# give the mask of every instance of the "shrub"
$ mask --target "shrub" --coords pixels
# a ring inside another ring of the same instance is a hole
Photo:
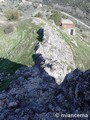
[[[54,20],[55,24],[59,26],[61,25],[61,16],[59,12],[55,11],[53,11],[52,16],[51,14],[50,19]]]
[[[8,34],[14,31],[15,30],[14,27],[15,26],[13,26],[11,24],[7,25],[4,29],[4,33],[7,34]]]
[[[35,17],[43,18],[41,17],[43,17],[41,13],[40,12],[36,14]]]
[[[20,15],[20,12],[17,10],[7,10],[6,12],[5,10],[5,15],[8,20],[15,20],[19,19]]]

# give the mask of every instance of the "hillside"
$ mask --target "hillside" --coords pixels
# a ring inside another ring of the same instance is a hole
[[[7,24],[9,25],[4,25],[1,27],[0,28],[0,59],[1,57],[0,64],[0,72],[7,71],[5,72],[9,71],[8,72],[10,71],[13,72],[13,70],[15,71],[18,66],[19,65],[14,65],[13,61],[14,62],[15,62],[19,64],[25,65],[29,66],[27,65],[33,65],[34,63],[32,57],[32,56],[35,52],[34,51],[34,47],[36,40],[38,36],[36,32],[39,28],[40,27],[36,25],[32,23],[31,24],[31,19],[27,20],[25,20],[15,23],[16,22],[10,23]],[[9,34],[4,32],[4,30],[7,30],[8,31],[13,28],[14,26],[14,31],[13,31],[10,33]],[[8,64],[7,64],[7,60],[2,60],[4,59],[8,59],[13,62],[11,63],[8,62]]]
[[[66,12],[67,12],[72,15],[74,16],[82,21],[83,21],[87,24],[90,25],[90,0],[47,0],[49,1],[45,0],[44,1],[44,3],[48,5],[48,4],[58,9],[59,10]]]
[[[50,0],[50,2],[54,1],[52,2],[56,4],[57,3],[63,5],[70,5],[74,7],[78,7],[79,8],[85,12],[86,12],[90,13],[90,0],[77,0],[79,1],[75,0],[63,0],[65,1],[61,0],[57,0],[53,1],[55,0]]]
[[[53,1],[53,9],[51,4],[52,0],[48,1],[50,6],[46,5],[47,0],[44,5],[43,0],[18,0],[14,1],[10,0],[3,0],[0,4],[0,120],[68,120],[68,116],[72,120],[89,120],[90,116],[90,55],[90,31],[88,27],[81,22],[77,22],[77,20],[71,17],[67,17],[65,14],[61,14],[59,8],[56,12],[57,5],[54,5],[60,0]],[[72,35],[65,32],[64,28],[61,23],[62,18],[66,19],[67,18],[71,20],[75,25],[75,30],[76,34]],[[68,4],[72,5],[73,2],[77,3],[73,0],[69,0]],[[64,7],[65,9],[66,3],[61,0],[62,6],[65,5]],[[78,117],[74,116],[70,117],[71,114],[78,115],[82,115]]]
[[[90,62],[89,64],[90,58],[90,42],[89,37],[90,35],[88,30],[74,20],[74,21],[76,25],[76,35],[74,36],[69,36],[65,33],[61,27],[56,26],[52,20],[50,18],[50,13],[51,15],[53,9],[48,8],[48,6],[44,6],[42,7],[36,8],[37,12],[34,12],[33,15],[28,16],[28,13],[25,17],[25,13],[21,16],[19,20],[11,21],[7,21],[6,17],[4,15],[4,11],[1,15],[1,19],[0,36],[0,58],[1,56],[0,65],[0,73],[4,72],[12,74],[13,73],[19,68],[22,66],[28,66],[38,64],[41,64],[39,60],[37,64],[36,61],[35,62],[36,57],[34,56],[38,56],[38,61],[39,59],[38,53],[45,61],[46,62],[43,62],[42,67],[51,75],[56,78],[56,82],[59,83],[64,80],[65,75],[69,73],[72,69],[79,68],[83,70],[86,70],[90,68]],[[44,30],[43,36],[40,34],[39,36],[38,32],[40,28]],[[35,14],[39,15],[38,14],[39,12],[41,16],[36,16],[35,18]],[[40,40],[42,36],[43,41],[41,43]],[[39,46],[37,50],[35,46]],[[40,12],[41,9],[43,13],[41,13]],[[52,67],[50,69],[50,66],[54,66]]]

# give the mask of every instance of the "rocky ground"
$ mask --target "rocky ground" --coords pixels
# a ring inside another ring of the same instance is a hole
[[[63,80],[66,74],[70,72],[71,70],[71,68],[75,68],[75,64],[73,58],[73,54],[70,48],[64,40],[60,37],[59,32],[57,32],[56,28],[54,28],[50,25],[49,24],[44,22],[45,24],[42,29],[43,33],[43,39],[42,37],[43,41],[41,42],[39,42],[39,46],[37,50],[36,51],[36,55],[38,58],[37,63],[35,64],[40,64],[49,75],[54,77],[57,83],[60,84]],[[43,21],[40,20],[42,19],[37,18],[33,20],[35,24],[36,21],[38,24]],[[43,61],[41,64],[40,60],[42,57]]]
[[[29,1],[25,0],[14,0],[16,1],[10,0],[2,0],[4,1],[1,0],[0,3],[0,12],[3,12],[7,10],[14,9],[18,9],[23,16],[24,17],[30,17],[32,14],[33,16],[33,14],[36,10],[39,11],[41,6],[40,2],[41,4],[42,2],[42,0],[27,0]]]
[[[17,79],[14,79],[11,83],[7,90],[0,93],[0,120],[68,120],[68,118],[61,118],[61,114],[66,114],[64,113],[73,114],[90,114],[90,88],[89,90],[90,82],[90,70],[83,72],[77,69],[72,72],[66,76],[62,84],[58,85],[56,83],[54,78],[48,75],[49,74],[45,72],[44,69],[41,69],[36,66],[32,67],[23,67],[17,70],[15,73],[17,77]],[[88,118],[73,118],[70,120],[88,120]]]

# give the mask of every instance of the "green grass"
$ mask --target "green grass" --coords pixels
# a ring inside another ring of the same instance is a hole
[[[52,26],[52,28],[58,30],[56,31],[60,33],[60,36],[62,39],[63,40],[67,43],[72,51],[74,60],[75,62],[76,67],[82,70],[85,70],[90,69],[90,42],[88,41],[87,43],[87,39],[86,39],[82,36],[82,32],[80,32],[80,29],[76,28],[76,35],[74,36],[70,36],[65,33],[62,28],[57,28],[56,26],[52,25],[51,21],[49,20],[47,21],[50,26]],[[89,35],[87,35],[87,30],[85,34],[85,31],[84,33],[87,38]],[[77,47],[73,42],[74,40],[77,44]],[[73,69],[72,67],[71,69]]]
[[[5,29],[2,27],[0,27],[0,72],[8,72],[12,74],[12,77],[8,77],[10,78],[4,80],[4,81],[0,83],[0,91],[1,91],[8,88],[8,87],[10,83],[13,79],[13,74],[16,70],[22,66],[28,66],[33,65],[35,64],[33,58],[34,57],[32,57],[35,52],[34,47],[35,49],[35,43],[37,40],[38,35],[37,32],[40,28],[41,27],[34,24],[30,22],[32,21],[28,19],[29,20],[19,21],[18,24],[14,25],[16,28],[17,29],[13,32],[8,34],[5,34],[3,30]]]
[[[88,41],[86,41],[79,35],[81,34],[76,31],[77,32],[75,36],[71,36],[73,37],[67,35],[66,33],[62,32],[62,30],[57,30],[61,33],[60,34],[62,37],[70,47],[72,51],[74,59],[76,66],[77,67],[83,70],[85,70],[90,69],[90,45],[86,42]],[[77,47],[73,42],[71,41],[75,41],[77,43]]]
[[[5,34],[3,31],[3,28],[0,28],[0,72],[2,72],[6,70],[7,72],[7,70],[11,72],[11,71],[15,71],[16,69],[22,65],[27,65],[25,66],[34,65],[34,62],[32,56],[35,52],[34,50],[34,46],[37,39],[37,32],[40,27],[32,23],[31,24],[31,20],[24,20],[26,21],[18,22],[18,25],[16,25],[16,31],[13,32],[9,34]]]

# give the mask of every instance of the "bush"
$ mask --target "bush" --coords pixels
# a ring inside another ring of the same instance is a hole
[[[8,20],[15,20],[19,19],[20,15],[20,12],[17,10],[7,10],[6,12],[5,10],[5,15]]]
[[[15,26],[13,26],[11,24],[7,25],[4,29],[4,33],[7,34],[8,34],[14,31],[15,30],[14,27]]]
[[[50,19],[54,20],[55,24],[59,26],[61,25],[61,16],[59,12],[55,11],[53,11],[52,16],[51,14]]]
[[[40,12],[36,14],[35,17],[43,18],[41,17],[43,17],[41,13]]]

